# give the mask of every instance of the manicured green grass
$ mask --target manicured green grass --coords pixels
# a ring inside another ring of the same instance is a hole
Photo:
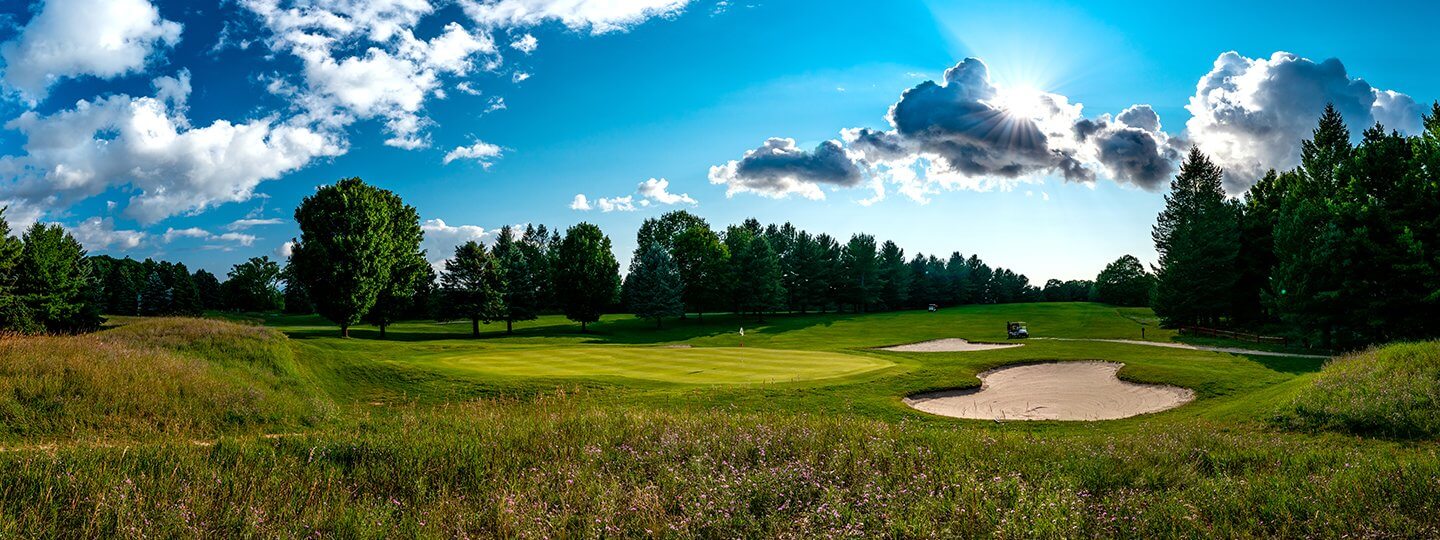
[[[102,372],[139,381],[116,392],[144,394],[144,401],[234,400],[226,394],[192,393],[192,384],[140,390],[171,375],[139,377],[138,370],[178,357],[237,385],[275,385],[320,404],[236,415],[244,421],[173,422],[185,409],[152,408],[123,420],[168,422],[168,429],[83,430],[72,436],[51,425],[44,436],[13,432],[0,445],[0,537],[70,533],[82,536],[599,537],[1112,537],[1440,536],[1440,445],[1432,439],[1380,440],[1308,429],[1291,431],[1272,421],[1314,388],[1323,360],[1227,354],[1101,342],[1029,340],[1021,348],[959,353],[892,353],[874,347],[948,337],[1003,342],[1006,320],[1025,320],[1035,336],[1138,340],[1149,310],[1080,303],[962,307],[927,313],[777,315],[764,322],[724,314],[667,322],[664,330],[629,316],[607,316],[587,334],[557,316],[519,323],[513,336],[495,324],[471,339],[468,325],[410,321],[390,327],[387,340],[361,326],[346,340],[319,318],[262,315],[239,317],[284,333],[288,341],[268,328],[195,321],[130,321],[92,337],[58,338],[48,348],[91,339],[143,344],[145,352],[127,365],[103,364]],[[935,417],[904,406],[902,397],[920,391],[977,385],[980,371],[1015,362],[1113,359],[1124,363],[1121,378],[1194,388],[1197,400],[1170,411],[1108,422],[988,422]],[[1171,340],[1175,334],[1147,325],[1144,339]],[[169,327],[224,328],[215,334]],[[24,378],[0,371],[0,383]]]

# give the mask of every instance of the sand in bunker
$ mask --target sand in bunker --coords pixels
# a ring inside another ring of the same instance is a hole
[[[1138,384],[1119,380],[1115,375],[1123,364],[1111,362],[1058,362],[1004,367],[981,373],[982,386],[978,389],[955,390],[918,394],[904,400],[911,407],[934,414],[962,418],[993,420],[1111,420],[1171,409],[1193,400],[1195,394],[1190,390],[1173,386]]]
[[[1019,347],[1023,344],[974,343],[958,338],[945,338],[901,345],[880,348],[878,350],[898,352],[969,352]]]

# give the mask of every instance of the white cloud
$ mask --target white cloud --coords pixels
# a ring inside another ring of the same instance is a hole
[[[279,258],[288,259],[293,253],[294,241],[286,241],[279,246],[274,252]]]
[[[481,91],[474,89],[469,81],[462,81],[456,85],[456,89],[466,94],[476,96],[481,95]]]
[[[588,211],[592,209],[592,205],[588,202],[587,197],[583,194],[576,194],[573,199],[569,207],[571,210]]]
[[[533,53],[538,48],[538,40],[531,33],[527,33],[511,42],[510,46],[515,49],[527,54]]]
[[[671,205],[683,203],[693,205],[697,204],[696,200],[684,193],[680,194],[675,194],[668,192],[669,180],[662,178],[652,178],[638,184],[637,192],[644,198],[663,204]]]
[[[494,27],[517,26],[532,26],[548,21],[558,21],[573,30],[582,31],[587,30],[593,34],[601,34],[616,31],[623,31],[652,17],[675,15],[682,11],[690,0],[485,0],[460,0],[460,4],[471,18],[480,23]]]
[[[162,236],[162,241],[168,244],[178,239],[189,238],[211,241],[220,241],[229,242],[248,247],[252,245],[257,238],[253,235],[236,232],[228,232],[217,235],[199,227],[192,227],[183,229],[168,228]]]
[[[116,230],[112,218],[106,218],[92,217],[74,226],[65,227],[88,251],[107,250],[113,246],[119,250],[128,250],[140,246],[147,236],[145,232],[132,230]]]
[[[469,146],[459,146],[447,153],[443,159],[444,164],[448,164],[457,159],[469,159],[477,162],[487,169],[493,164],[494,159],[500,157],[503,151],[499,146],[481,141],[477,141]]]
[[[62,79],[87,75],[107,78],[140,71],[158,47],[175,45],[180,39],[181,25],[161,18],[156,7],[146,0],[47,0],[15,40],[0,45],[0,56],[5,64],[4,82],[33,100],[44,99],[50,85]]]
[[[625,196],[623,197],[600,198],[596,201],[596,205],[601,211],[606,213],[615,211],[628,212],[638,210],[632,196]]]
[[[711,167],[708,176],[711,183],[726,185],[728,197],[739,193],[750,192],[773,198],[783,198],[793,194],[814,200],[825,199],[821,184],[836,187],[854,187],[860,185],[864,178],[862,169],[856,157],[847,152],[837,140],[824,141],[813,151],[807,151],[798,147],[792,138],[770,138],[759,147],[745,152],[743,158]]]
[[[1284,170],[1299,165],[1300,141],[1309,138],[1326,104],[1331,102],[1343,116],[1355,135],[1379,120],[1389,128],[1412,134],[1419,131],[1422,109],[1408,96],[1393,91],[1376,89],[1362,79],[1351,77],[1338,58],[1317,62],[1286,52],[1276,52],[1268,58],[1248,58],[1228,51],[1217,58],[1210,72],[1199,80],[1195,93],[1186,107],[1193,116],[1187,123],[1187,136],[1225,170],[1227,187],[1233,194],[1243,191],[1270,168]]]
[[[10,225],[11,233],[17,235],[33,224],[39,221],[45,213],[40,206],[17,200],[0,200],[0,208],[5,208],[3,219]]]
[[[255,219],[251,218],[237,220],[227,225],[226,230],[235,231],[243,230],[258,226],[273,225],[284,223],[282,219],[276,218]]]
[[[124,185],[139,191],[130,198],[124,214],[147,224],[180,213],[199,211],[219,204],[250,199],[259,184],[303,167],[317,158],[342,154],[344,148],[330,136],[311,128],[266,118],[237,123],[219,119],[207,126],[195,128],[175,106],[184,97],[173,93],[189,86],[165,77],[157,81],[158,97],[111,96],[93,101],[80,100],[74,108],[43,116],[31,110],[4,125],[26,137],[25,155],[0,157],[0,178],[11,179],[9,184],[0,184],[0,196],[27,200],[47,207],[62,206]]]
[[[517,71],[512,74],[512,82],[517,83],[522,82],[530,78],[531,76],[529,73]]]
[[[248,247],[252,245],[257,238],[253,235],[235,232],[227,232],[214,237],[212,239],[236,243],[242,246]]]
[[[438,273],[443,269],[444,262],[453,256],[456,247],[469,241],[475,241],[484,243],[494,237],[497,231],[473,225],[461,225],[455,226],[449,225],[441,219],[429,219],[422,223],[421,227],[424,234],[422,245],[426,252],[428,260]]]

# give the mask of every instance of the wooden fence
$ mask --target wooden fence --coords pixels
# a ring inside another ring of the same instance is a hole
[[[1255,343],[1260,343],[1286,345],[1288,342],[1287,338],[1276,336],[1265,336],[1257,334],[1225,330],[1191,326],[1184,326],[1179,328],[1179,332],[1183,335],[1193,335],[1217,337],[1240,340]]]

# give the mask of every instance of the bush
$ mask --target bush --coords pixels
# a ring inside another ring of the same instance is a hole
[[[1440,438],[1440,341],[1418,343],[1402,343],[1379,347],[1335,359],[1327,364],[1311,386],[1303,391],[1278,417],[1279,422],[1293,428],[1313,430],[1326,430],[1398,438]]]

